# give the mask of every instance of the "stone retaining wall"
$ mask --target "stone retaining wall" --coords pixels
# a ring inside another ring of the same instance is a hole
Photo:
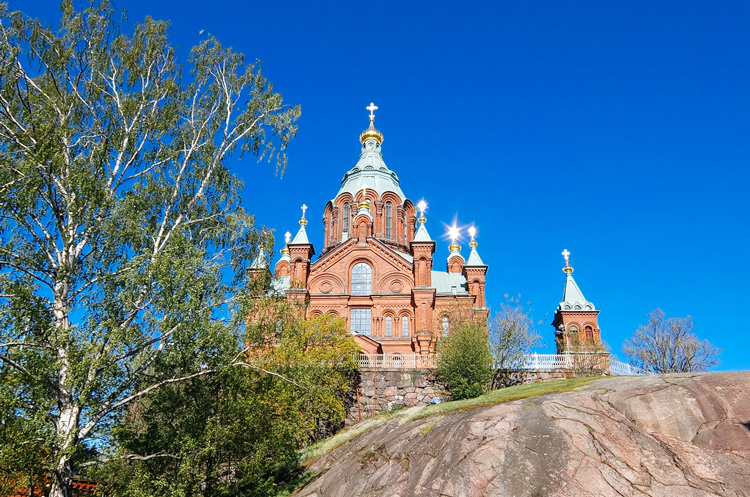
[[[353,424],[377,412],[386,412],[404,407],[423,406],[447,400],[451,397],[446,389],[436,378],[433,370],[425,369],[414,370],[400,369],[362,369],[352,391],[349,396],[347,424]],[[504,386],[540,382],[568,378],[574,376],[570,371],[558,370],[530,370],[514,374],[504,382]]]
[[[378,412],[385,412],[404,407],[423,406],[446,400],[449,396],[443,385],[437,381],[432,370],[380,369],[376,370],[364,369],[359,372],[358,381],[350,395],[351,402],[348,411],[347,423],[356,422]]]

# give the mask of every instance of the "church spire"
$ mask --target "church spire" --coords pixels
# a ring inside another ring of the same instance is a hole
[[[302,217],[299,222],[300,228],[293,241],[291,242],[294,244],[310,244],[306,231],[305,226],[307,225],[307,221],[305,217],[305,212],[307,209],[307,207],[304,203],[301,207],[302,211]]]
[[[290,255],[290,251],[288,246],[291,241],[291,234],[288,230],[284,235],[285,237],[285,245],[283,249],[281,251],[281,260],[291,261]]]
[[[479,266],[484,265],[476,249],[477,245],[478,245],[475,239],[476,232],[476,228],[473,226],[468,229],[469,234],[471,237],[471,241],[469,244],[471,248],[471,252],[466,265],[471,266]]]
[[[594,304],[586,300],[577,284],[572,276],[573,268],[569,263],[570,252],[566,249],[562,253],[565,260],[565,265],[563,269],[567,276],[563,298],[559,306],[559,309],[564,310],[595,310]]]
[[[429,235],[425,226],[426,220],[424,213],[427,207],[427,203],[423,200],[420,200],[417,205],[417,209],[419,210],[420,214],[418,221],[420,225],[414,237],[414,241],[421,242],[428,241],[432,241]]]
[[[454,225],[449,228],[449,235],[452,241],[449,247],[450,252],[448,258],[449,259],[452,257],[457,256],[463,259],[460,253],[461,247],[457,242],[459,234],[459,229]]]

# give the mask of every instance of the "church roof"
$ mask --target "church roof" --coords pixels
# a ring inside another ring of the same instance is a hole
[[[414,241],[420,242],[433,241],[427,231],[424,223],[420,223],[420,225],[417,231],[413,240]]]
[[[361,154],[358,163],[350,170],[345,173],[341,183],[341,187],[335,198],[344,193],[349,193],[354,197],[365,188],[376,191],[379,197],[386,192],[394,192],[403,202],[406,198],[400,187],[400,181],[396,173],[388,168],[384,162],[380,146],[376,139],[367,139],[363,145]]]
[[[301,224],[298,232],[294,238],[292,242],[292,244],[308,244],[310,243],[307,235],[306,233],[305,224]]]
[[[463,274],[437,271],[431,271],[432,286],[436,289],[436,294],[465,295],[469,294],[466,288],[466,284],[467,280]]]
[[[269,289],[267,293],[268,296],[281,297],[285,297],[285,291],[291,289],[291,276],[281,276],[272,278]]]
[[[264,269],[268,267],[268,263],[265,251],[263,247],[260,247],[257,255],[251,264],[249,269]]]
[[[472,247],[470,255],[468,260],[466,263],[467,266],[479,266],[484,265],[475,247]]]
[[[586,300],[572,276],[571,272],[567,273],[566,283],[563,297],[558,308],[560,310],[582,310],[591,311],[596,309],[593,303]]]
[[[412,255],[402,252],[398,250],[395,250],[389,247],[392,250],[411,264],[412,263],[414,262],[414,258]]]

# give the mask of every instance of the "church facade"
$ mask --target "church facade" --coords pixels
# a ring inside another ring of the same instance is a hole
[[[370,126],[360,135],[361,151],[357,164],[345,173],[338,192],[323,208],[323,244],[318,258],[313,261],[315,250],[307,235],[306,205],[295,237],[287,236],[287,242],[275,267],[272,292],[293,302],[304,304],[305,317],[328,314],[344,318],[364,354],[433,354],[437,340],[457,322],[470,319],[485,322],[489,313],[485,300],[485,286],[488,267],[480,258],[472,229],[469,257],[464,258],[454,236],[444,271],[437,269],[438,263],[433,257],[437,245],[427,232],[424,202],[415,203],[403,193],[397,174],[386,166],[381,149],[384,135],[374,127],[374,104],[370,104]]]

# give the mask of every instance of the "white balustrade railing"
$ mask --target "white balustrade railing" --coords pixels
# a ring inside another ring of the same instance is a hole
[[[359,367],[370,369],[378,368],[387,369],[431,369],[436,367],[436,355],[408,354],[360,354],[358,358]]]
[[[366,369],[431,369],[437,366],[437,356],[433,354],[359,354],[358,359],[359,367]],[[532,353],[525,356],[523,364],[519,369],[530,370],[574,369],[589,361],[583,359],[586,354],[542,354]],[[609,373],[617,375],[648,375],[652,373],[632,365],[621,362],[613,358],[602,358],[602,367],[608,368]]]
[[[654,373],[632,365],[610,358],[609,363],[609,367],[610,373],[621,376],[636,375],[643,376],[654,375]]]

